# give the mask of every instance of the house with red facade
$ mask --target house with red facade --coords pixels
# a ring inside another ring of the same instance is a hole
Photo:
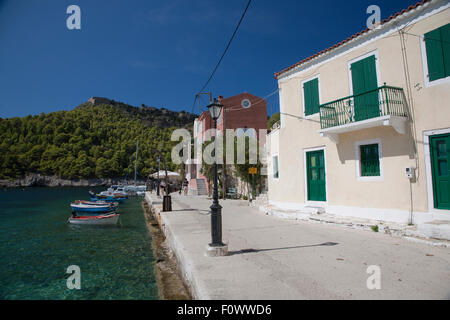
[[[226,129],[233,129],[236,135],[245,134],[250,129],[254,129],[257,136],[260,129],[267,129],[267,104],[265,99],[246,92],[226,98],[219,96],[219,101],[223,106],[221,114],[217,121],[217,126],[218,134],[222,134]],[[186,177],[189,182],[189,194],[194,195],[204,195],[208,193],[208,187],[207,180],[201,172],[201,162],[198,155],[196,159],[192,159],[186,166]],[[206,141],[210,141],[208,134],[212,131],[207,131],[213,128],[213,121],[210,115],[209,111],[204,111],[199,117],[194,120],[193,132],[195,144],[201,145]],[[197,153],[202,151],[197,149]]]

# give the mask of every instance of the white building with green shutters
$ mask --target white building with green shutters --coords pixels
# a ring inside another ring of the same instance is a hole
[[[421,2],[383,21],[379,27],[365,30],[337,44],[276,73],[280,91],[281,126],[268,135],[269,202],[272,206],[300,211],[315,208],[332,214],[416,224],[444,234],[450,228],[450,177],[450,1],[436,0]]]

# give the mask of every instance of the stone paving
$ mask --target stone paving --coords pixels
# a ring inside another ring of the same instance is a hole
[[[365,230],[344,228],[330,224],[320,224],[307,221],[282,219],[262,213],[253,207],[249,207],[247,201],[235,200],[221,201],[223,220],[223,240],[229,244],[229,255],[222,257],[207,257],[205,253],[211,239],[209,207],[212,201],[205,196],[187,196],[172,194],[172,212],[160,212],[161,200],[147,192],[146,198],[156,210],[170,246],[177,257],[184,277],[196,299],[450,299],[450,249],[412,242],[405,239]],[[377,286],[373,279],[379,266],[381,289],[369,289],[367,285],[369,278],[369,286]]]

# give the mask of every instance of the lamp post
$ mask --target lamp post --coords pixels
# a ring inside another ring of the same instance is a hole
[[[211,117],[213,120],[213,125],[215,137],[214,143],[215,145],[214,151],[213,178],[213,203],[210,207],[211,211],[211,234],[212,242],[208,245],[207,256],[222,256],[227,254],[227,245],[222,242],[222,224],[221,213],[222,207],[219,203],[218,198],[218,189],[217,166],[217,152],[216,148],[217,146],[216,142],[217,132],[217,120],[219,117],[223,107],[223,105],[218,102],[215,97],[214,100],[208,107]]]
[[[157,195],[159,198],[160,194],[160,179],[159,175],[160,169],[160,156],[158,153],[158,164],[157,179]]]

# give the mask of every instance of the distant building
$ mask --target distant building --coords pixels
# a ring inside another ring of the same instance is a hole
[[[246,92],[231,97],[225,98],[219,95],[219,100],[223,105],[222,113],[217,121],[217,127],[218,131],[222,132],[227,129],[234,129],[237,135],[245,133],[248,129],[254,129],[257,135],[260,129],[267,129],[267,104],[265,99],[256,96]],[[201,174],[201,163],[192,163],[187,165],[186,176],[189,182],[189,193],[198,195],[207,194],[208,190],[207,182],[205,176]],[[194,122],[193,130],[194,140],[201,144],[210,138],[206,136],[207,130],[213,128],[213,122],[208,111],[204,111]]]
[[[87,102],[93,105],[112,104],[114,104],[114,101],[107,98],[101,97],[91,97]]]

